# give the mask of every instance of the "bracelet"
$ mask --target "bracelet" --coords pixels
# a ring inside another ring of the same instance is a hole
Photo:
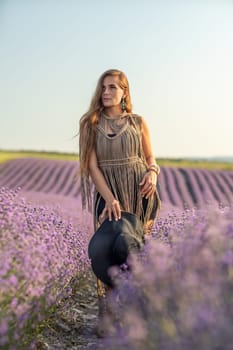
[[[156,169],[152,168],[147,170],[149,171],[147,172],[153,171],[151,172],[155,172],[156,175],[159,175],[158,171]]]
[[[148,170],[146,171],[152,171],[156,173],[158,176],[160,173],[160,168],[158,164],[152,164],[148,166]]]

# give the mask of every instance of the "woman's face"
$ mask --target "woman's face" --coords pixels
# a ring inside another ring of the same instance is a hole
[[[104,107],[108,108],[117,106],[121,104],[121,101],[124,96],[125,98],[124,90],[118,85],[119,79],[117,76],[106,76],[104,79],[102,89],[102,93],[101,97],[102,101]]]

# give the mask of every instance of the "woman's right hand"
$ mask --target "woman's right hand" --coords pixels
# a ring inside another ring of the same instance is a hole
[[[103,174],[98,166],[98,162],[95,150],[93,149],[90,156],[89,165],[89,169],[91,177],[94,183],[96,189],[100,194],[105,201],[105,207],[100,216],[99,217],[99,222],[103,221],[107,216],[111,222],[112,218],[116,219],[114,220],[119,220],[121,217],[121,210],[119,201],[115,199],[111,191],[108,186],[104,177]]]
[[[102,212],[99,218],[100,218],[101,224],[105,219],[107,216],[111,222],[113,217],[116,221],[120,219],[121,217],[121,210],[119,201],[115,199],[111,200],[113,201],[106,202],[105,207]]]

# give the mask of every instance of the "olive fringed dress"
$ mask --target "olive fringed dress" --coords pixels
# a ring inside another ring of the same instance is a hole
[[[144,225],[149,221],[156,219],[158,210],[161,204],[157,188],[153,196],[147,199],[140,194],[140,188],[139,184],[148,168],[144,155],[142,145],[141,122],[141,117],[134,114],[129,114],[121,117],[111,118],[102,113],[96,131],[96,144],[95,149],[98,161],[98,165],[101,170],[106,181],[114,196],[119,202],[122,210],[135,214],[139,217]],[[98,228],[98,219],[105,206],[105,201],[96,190],[94,196],[94,227]],[[110,134],[107,132],[111,130]]]

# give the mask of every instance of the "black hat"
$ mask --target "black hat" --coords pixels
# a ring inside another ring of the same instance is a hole
[[[121,212],[121,219],[109,221],[108,218],[104,221],[94,234],[89,242],[88,251],[89,257],[91,261],[92,268],[97,278],[98,278],[105,284],[109,286],[114,286],[108,272],[109,268],[116,265],[120,266],[126,262],[129,252],[139,249],[143,246],[143,225],[138,216],[128,212]]]

